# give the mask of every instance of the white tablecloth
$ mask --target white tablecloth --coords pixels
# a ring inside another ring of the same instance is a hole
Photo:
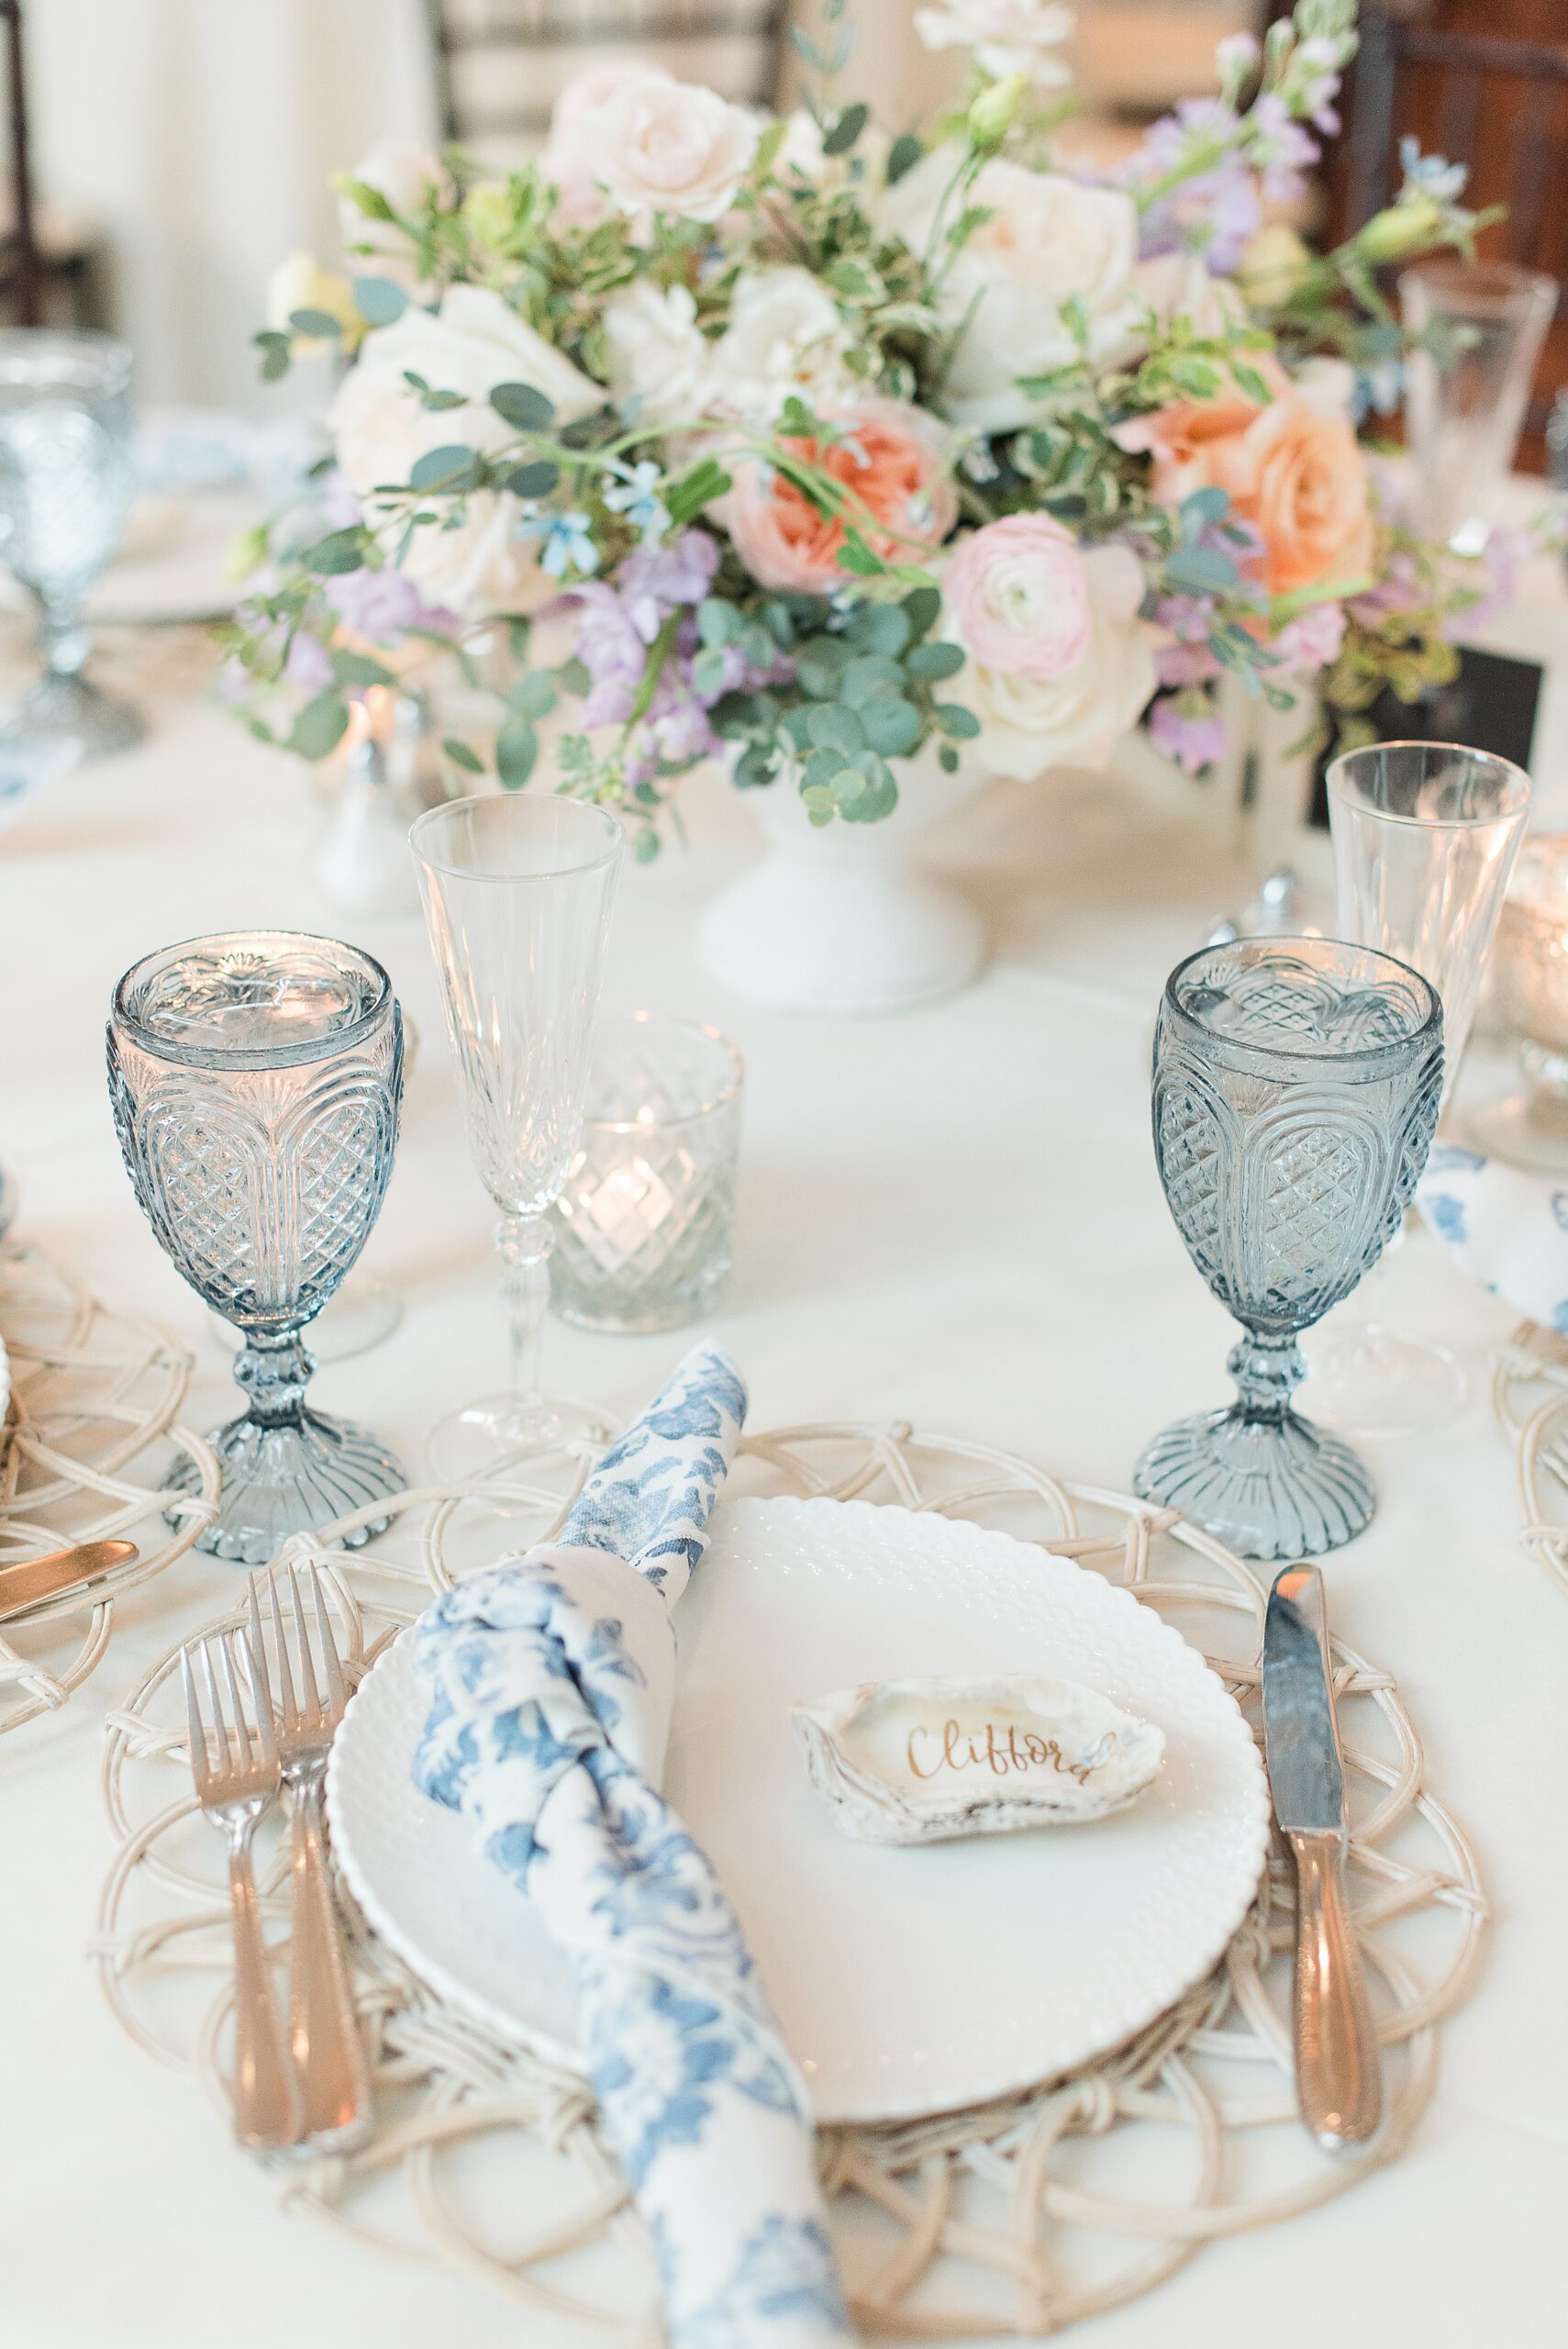
[[[606,1001],[702,1015],[736,1037],[750,1066],[736,1282],[717,1327],[751,1378],[754,1423],[895,1414],[996,1442],[1124,1490],[1142,1439],[1178,1412],[1223,1398],[1229,1326],[1188,1264],[1161,1198],[1148,1138],[1147,1052],[1162,974],[1246,889],[1212,852],[1107,786],[1074,783],[1040,793],[1004,789],[973,810],[948,855],[995,918],[998,961],[969,996],[897,1021],[795,1024],[724,996],[698,970],[690,944],[695,909],[740,852],[745,820],[716,792],[695,794],[694,850],[624,879]],[[1395,1670],[1427,1741],[1431,1778],[1478,1840],[1498,1917],[1476,1993],[1444,2033],[1440,2092],[1406,2159],[1315,2215],[1207,2250],[1158,2294],[1084,2331],[1095,2349],[1200,2349],[1266,2336],[1273,2349],[1419,2342],[1424,2349],[1545,2349],[1562,2340],[1562,2212],[1568,2204],[1568,2030],[1562,2022],[1568,1893],[1560,1812],[1568,1778],[1568,1607],[1516,1544],[1510,1461],[1485,1408],[1484,1363],[1508,1320],[1418,1237],[1390,1267],[1393,1305],[1459,1347],[1476,1375],[1467,1416],[1434,1437],[1376,1451],[1383,1509],[1369,1534],[1329,1566],[1335,1620],[1354,1646]],[[167,701],[140,752],[64,779],[0,843],[6,1054],[0,1151],[20,1175],[23,1230],[118,1302],[152,1313],[198,1353],[197,1424],[227,1415],[234,1394],[202,1309],[160,1255],[117,1158],[102,1076],[101,1030],[113,980],[139,953],[171,938],[250,923],[346,930],[384,957],[424,1034],[389,1199],[365,1258],[407,1301],[403,1329],[379,1352],[321,1372],[317,1390],[418,1456],[421,1429],[504,1367],[486,1201],[466,1163],[427,947],[417,919],[345,922],[312,885],[308,851],[320,804],[301,772],[196,704]],[[277,2210],[265,2176],[228,2143],[221,2117],[126,2042],[99,2000],[83,1955],[108,1846],[95,1781],[102,1715],[148,1660],[233,1589],[232,1572],[193,1555],[124,1606],[106,1664],[62,1714],[0,1742],[0,2332],[10,2349],[334,2349],[350,2338],[384,2349],[512,2349],[558,2335],[446,2275],[388,2263]],[[621,1414],[643,1399],[684,1340],[596,1338],[550,1325],[550,1366],[558,1384]]]

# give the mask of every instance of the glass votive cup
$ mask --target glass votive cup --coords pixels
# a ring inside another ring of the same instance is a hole
[[[692,1324],[714,1308],[730,1271],[744,1065],[734,1046],[712,1028],[639,1011],[602,1017],[595,1029],[581,1143],[550,1217],[556,1239],[550,1260],[551,1302],[562,1319],[589,1329],[628,1333],[659,1331]]]
[[[1494,948],[1495,1006],[1500,1020],[1518,1039],[1525,1090],[1488,1108],[1478,1119],[1479,1137],[1493,1152],[1517,1163],[1557,1172],[1568,1167],[1568,832],[1529,835],[1521,846],[1499,919]]]

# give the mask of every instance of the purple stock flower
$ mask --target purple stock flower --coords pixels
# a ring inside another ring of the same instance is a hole
[[[1221,757],[1227,745],[1224,727],[1206,695],[1184,694],[1162,696],[1151,704],[1148,722],[1151,739],[1159,749],[1195,774]]]
[[[332,669],[328,652],[317,639],[303,632],[295,634],[284,663],[284,674],[289,682],[311,695],[322,690],[332,682]]]
[[[1151,204],[1140,223],[1140,254],[1144,259],[1180,250],[1197,252],[1213,273],[1229,274],[1239,265],[1244,248],[1262,222],[1262,211],[1255,178],[1230,142],[1239,131],[1236,111],[1217,97],[1187,99],[1151,127],[1127,173],[1134,184],[1157,180],[1178,164],[1193,140],[1211,134],[1227,141],[1227,152],[1207,171],[1189,177]]]
[[[1262,194],[1271,202],[1288,203],[1302,193],[1305,173],[1319,160],[1320,148],[1305,127],[1293,118],[1288,106],[1275,93],[1261,95],[1252,110],[1254,158],[1261,166]]]
[[[390,642],[414,628],[454,635],[462,625],[457,615],[443,607],[428,606],[409,575],[394,568],[366,568],[331,577],[327,584],[326,596],[346,628],[373,641]]]
[[[1205,642],[1186,641],[1157,648],[1154,657],[1157,676],[1162,686],[1184,687],[1209,683],[1220,674],[1220,664]]]

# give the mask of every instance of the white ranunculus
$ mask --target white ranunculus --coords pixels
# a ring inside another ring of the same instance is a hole
[[[431,185],[446,196],[451,193],[450,176],[435,150],[407,142],[385,140],[370,149],[349,176],[376,190],[394,211],[407,218],[423,210]],[[339,199],[339,235],[358,274],[384,275],[408,288],[414,284],[414,264],[409,239],[394,223],[367,217],[350,195]]]
[[[843,362],[849,338],[836,304],[819,279],[806,268],[789,266],[741,273],[736,283],[730,306],[730,321],[715,354],[715,390],[724,405],[745,416],[771,419],[792,393],[822,399],[849,392],[850,379]]]
[[[1033,404],[1017,389],[1016,378],[1070,363],[1077,348],[1061,315],[1062,303],[1076,295],[1088,320],[1090,356],[1101,360],[1124,344],[1136,318],[1129,293],[1137,244],[1136,212],[1129,195],[1118,189],[1092,186],[1061,174],[1037,173],[996,157],[981,168],[968,201],[989,208],[992,217],[973,232],[945,272],[936,306],[945,326],[965,327],[943,386],[942,406],[954,422],[990,433],[1018,429],[1034,413]],[[878,208],[882,223],[918,254],[926,255],[938,222],[958,158],[949,146],[933,151],[885,194]]]
[[[942,0],[942,6],[917,9],[913,21],[921,41],[930,50],[969,47],[984,71],[998,78],[1017,72],[1026,74],[1037,86],[1059,86],[1072,80],[1070,65],[1053,53],[1072,34],[1076,23],[1075,11],[1052,0]]]
[[[616,204],[632,216],[663,214],[701,222],[717,221],[729,208],[756,151],[760,130],[754,115],[701,86],[679,83],[653,71],[628,76],[602,106],[592,108],[584,118],[583,137],[591,142],[595,176]]]
[[[1118,740],[1136,722],[1157,686],[1151,630],[1135,617],[1144,584],[1137,562],[1124,548],[1094,550],[1084,556],[1092,620],[1088,648],[1077,666],[1050,682],[1038,682],[1022,674],[988,670],[970,661],[953,682],[952,692],[980,720],[981,733],[973,747],[978,763],[989,773],[1028,781],[1053,767],[1106,768]]]
[[[526,383],[546,395],[562,423],[588,415],[603,404],[603,393],[489,289],[462,284],[448,290],[438,314],[411,306],[397,321],[365,337],[359,360],[338,390],[331,418],[339,465],[373,525],[379,522],[373,492],[383,485],[405,484],[417,457],[437,447],[459,444],[484,452],[498,450],[516,436],[489,403],[489,393],[502,383]],[[530,607],[551,587],[539,572],[533,547],[516,536],[519,503],[506,493],[482,490],[468,497],[466,520],[450,531],[430,524],[416,530],[402,565],[428,600],[466,616]],[[468,406],[428,412],[405,378],[416,373],[433,389],[462,393]],[[402,531],[399,520],[385,524],[384,540],[390,549]]]
[[[690,423],[702,415],[709,395],[713,349],[695,325],[695,299],[684,284],[661,290],[640,279],[607,301],[603,313],[610,386],[618,408],[628,420],[653,424]]]

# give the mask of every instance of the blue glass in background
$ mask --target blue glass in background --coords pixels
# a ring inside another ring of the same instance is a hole
[[[1262,939],[1207,947],[1177,966],[1164,989],[1153,1055],[1153,1133],[1159,1172],[1175,1223],[1198,1270],[1246,1333],[1228,1361],[1239,1392],[1235,1405],[1180,1421],[1155,1439],[1139,1461],[1133,1483],[1140,1497],[1179,1508],[1242,1556],[1290,1560],[1339,1547],[1364,1528],[1375,1506],[1372,1479],[1351,1448],[1296,1413],[1291,1401],[1306,1366],[1296,1339],[1351,1291],[1394,1236],[1426,1160],[1438,1116],[1443,1078],[1442,1009],[1435,990],[1407,965],[1375,951],[1318,939]]]
[[[103,333],[21,328],[0,332],[0,561],[29,595],[37,613],[44,673],[39,684],[4,714],[0,726],[19,772],[62,749],[70,758],[111,754],[132,747],[145,731],[138,710],[94,685],[84,673],[91,642],[81,617],[82,599],[119,544],[134,484],[131,354],[127,344]]]
[[[107,1037],[109,1083],[117,1130],[139,1201],[177,1271],[244,1340],[234,1370],[250,1408],[209,1437],[222,1467],[221,1514],[197,1545],[242,1564],[265,1564],[286,1540],[404,1488],[406,1480],[395,1456],[366,1431],[306,1407],[305,1393],[315,1365],[300,1337],[360,1255],[384,1199],[396,1143],[404,1056],[401,1014],[384,969],[350,945],[295,933],[257,931],[205,938],[159,951],[132,967],[117,987]],[[188,1461],[167,1480],[171,1492],[192,1491],[198,1481]],[[385,1525],[383,1518],[349,1537],[355,1547]]]

